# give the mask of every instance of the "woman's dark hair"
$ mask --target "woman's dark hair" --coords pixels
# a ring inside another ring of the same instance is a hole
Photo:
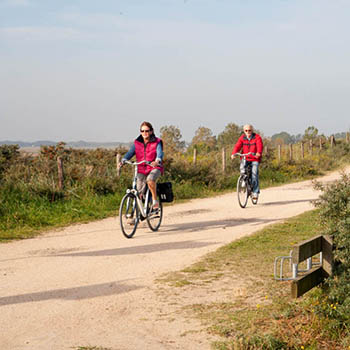
[[[147,126],[153,133],[153,128],[151,123],[144,121],[140,126],[140,131],[142,128],[142,126]]]

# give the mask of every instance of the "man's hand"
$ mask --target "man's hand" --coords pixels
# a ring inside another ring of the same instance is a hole
[[[231,154],[231,159],[233,160],[235,158],[235,154]]]
[[[257,152],[256,155],[257,158],[260,158],[261,157],[261,153]]]
[[[159,166],[159,162],[156,160],[152,162],[151,161],[151,165],[154,167],[155,167]]]

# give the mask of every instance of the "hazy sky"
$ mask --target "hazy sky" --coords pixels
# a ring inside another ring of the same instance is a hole
[[[249,122],[268,136],[283,130],[293,134],[303,133],[307,127],[313,125],[326,135],[350,130],[350,0],[85,0],[0,0],[0,140],[105,141],[130,141],[138,135],[139,125],[143,120],[150,121],[158,132],[161,126],[175,125],[181,130],[184,140],[190,141],[199,126],[209,127],[217,136],[230,121],[240,125]]]

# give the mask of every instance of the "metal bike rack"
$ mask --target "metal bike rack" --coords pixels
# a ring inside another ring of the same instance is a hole
[[[306,272],[312,269],[313,266],[317,266],[322,265],[322,252],[318,253],[320,254],[320,260],[317,262],[312,262],[312,258],[308,258],[306,265],[307,263],[306,269],[299,269],[298,264],[293,264],[292,261],[292,251],[290,251],[290,255],[288,256],[279,256],[275,258],[274,265],[274,279],[277,280],[284,281],[293,280],[297,278],[299,272]],[[285,274],[283,270],[285,265],[285,261],[289,261],[289,267],[291,271],[292,276],[290,277],[285,277],[284,278]],[[279,264],[279,268],[278,270],[278,266]],[[279,269],[279,273],[278,275],[278,271]]]

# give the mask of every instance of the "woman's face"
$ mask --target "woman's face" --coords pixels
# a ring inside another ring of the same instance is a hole
[[[140,132],[144,140],[144,141],[148,141],[152,133],[151,129],[148,126],[144,125],[142,126],[141,127]]]

